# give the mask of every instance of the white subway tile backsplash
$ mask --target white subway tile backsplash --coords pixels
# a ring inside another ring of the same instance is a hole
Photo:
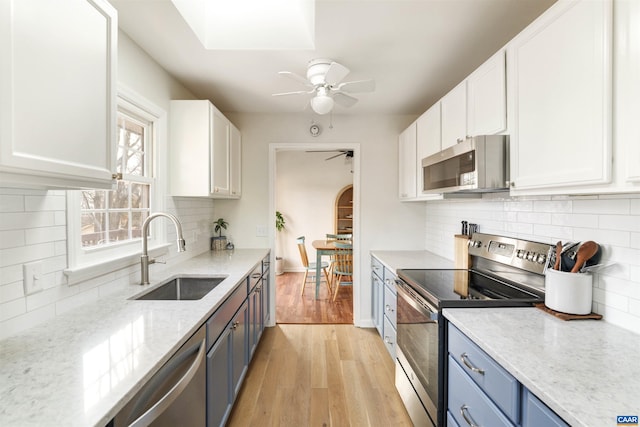
[[[618,214],[622,215],[630,213],[630,199],[618,199],[601,198],[593,200],[573,200],[573,212],[576,213],[605,214]]]
[[[54,226],[52,227],[48,227],[34,228],[25,230],[25,241],[26,245],[31,245],[39,243],[52,242],[61,240],[66,241],[66,227],[62,226]]]
[[[44,243],[42,244],[32,245],[0,250],[0,267],[4,267],[15,264],[21,264],[32,261],[47,258],[55,255],[53,243]]]
[[[0,321],[2,321],[26,313],[26,305],[24,299],[14,299],[4,303],[0,303]]]
[[[427,202],[426,207],[426,248],[453,260],[453,242],[452,235],[459,232],[459,223],[462,219],[479,224],[482,232],[501,234],[553,244],[558,241],[581,241],[592,240],[599,243],[603,250],[602,261],[615,263],[594,276],[594,310],[603,315],[606,321],[640,333],[640,194],[623,195],[556,196],[548,197],[520,198],[511,199],[503,195],[486,197],[480,200]]]
[[[0,213],[0,231],[5,230],[27,229],[37,227],[46,227],[56,225],[54,212],[48,211],[46,212]]]
[[[24,296],[24,289],[22,281],[10,283],[4,285],[0,285],[0,304],[18,299]]]
[[[63,195],[58,195],[52,192],[39,196],[33,196],[27,195],[24,199],[25,211],[30,212],[37,211],[35,212],[44,211],[57,211],[64,210],[66,206],[66,197]]]
[[[0,231],[0,249],[13,248],[11,247],[25,246],[25,230],[9,230],[7,231]]]
[[[551,224],[556,225],[568,226],[573,227],[581,227],[596,228],[598,225],[598,215],[581,214],[565,213],[552,213],[551,216]]]
[[[599,215],[599,228],[607,230],[621,230],[633,232],[640,232],[640,222],[637,215]]]
[[[21,195],[8,195],[0,194],[0,212],[24,212],[24,197]]]

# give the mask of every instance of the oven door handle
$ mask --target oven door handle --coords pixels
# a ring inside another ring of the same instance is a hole
[[[423,314],[432,319],[433,319],[434,315],[437,316],[438,311],[437,308],[430,303],[425,299],[412,290],[410,286],[400,280],[396,280],[396,289],[399,295],[410,305],[415,309],[419,311]]]

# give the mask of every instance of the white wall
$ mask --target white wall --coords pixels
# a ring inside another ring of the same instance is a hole
[[[640,195],[570,197],[502,198],[496,195],[481,200],[428,202],[426,206],[426,248],[453,260],[453,235],[460,232],[460,221],[465,220],[480,224],[480,231],[540,241],[547,243],[594,240],[603,247],[603,262],[612,261],[616,264],[594,275],[593,309],[609,322],[640,333]]]
[[[295,239],[300,236],[305,236],[308,255],[313,257],[312,241],[325,238],[326,233],[334,233],[335,200],[339,192],[345,187],[353,183],[352,160],[346,161],[344,156],[329,160],[324,159],[337,153],[308,153],[304,151],[278,151],[277,155],[276,174],[276,209],[282,212],[286,221],[285,230],[276,234],[276,254],[283,257],[285,262],[284,271],[303,271]]]
[[[126,286],[139,281],[139,266],[137,265],[104,275],[70,287],[63,272],[67,266],[66,221],[66,192],[4,188],[0,187],[0,339],[11,335],[52,318],[82,304],[99,299],[120,286]],[[168,112],[170,99],[192,99],[193,95],[172,78],[124,34],[119,32],[118,82],[133,90]],[[166,197],[166,210],[175,214],[181,219],[187,244],[187,252],[180,254],[180,258],[186,258],[208,250],[213,216],[213,202],[209,200]],[[24,296],[22,265],[32,261],[41,261],[43,266],[43,291],[28,296]],[[175,234],[172,224],[168,223],[168,239],[173,242]],[[166,169],[166,155],[161,155],[159,170]],[[170,247],[169,259],[176,257],[175,248]],[[157,264],[151,267],[160,270],[163,265]]]
[[[273,215],[269,210],[268,159],[270,143],[360,143],[360,255],[359,264],[364,268],[360,283],[354,285],[360,288],[361,294],[354,308],[354,321],[356,325],[371,326],[371,309],[370,278],[367,271],[370,261],[370,251],[377,249],[423,249],[425,232],[424,205],[398,202],[397,151],[397,136],[413,120],[415,116],[361,116],[337,115],[333,117],[333,129],[329,129],[329,117],[314,117],[309,113],[281,115],[271,114],[230,114],[225,114],[242,132],[242,154],[243,158],[242,185],[243,197],[237,201],[218,201],[215,205],[216,216],[222,216],[230,221],[230,233],[237,247],[271,247],[270,238],[256,236],[256,225],[271,225],[269,220]],[[322,125],[323,133],[314,139],[308,131],[312,118]]]

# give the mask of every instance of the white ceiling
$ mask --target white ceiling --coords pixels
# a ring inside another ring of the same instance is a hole
[[[303,86],[292,80],[278,76],[278,71],[287,70],[305,76],[307,61],[316,58],[330,58],[352,70],[344,81],[373,78],[376,82],[376,92],[354,95],[361,100],[349,109],[339,106],[334,107],[335,114],[420,114],[441,97],[557,0],[316,0],[315,50],[223,51],[205,50],[170,0],[109,0],[118,10],[120,28],[199,98],[210,99],[222,112],[300,112],[308,103],[308,96],[272,97],[271,93],[301,90]]]

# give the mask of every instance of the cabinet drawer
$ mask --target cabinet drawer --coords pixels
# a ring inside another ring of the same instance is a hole
[[[382,280],[384,279],[384,268],[382,264],[379,260],[372,256],[371,260],[371,264],[372,272]]]
[[[448,360],[448,411],[453,417],[459,425],[464,426],[470,425],[499,427],[497,426],[512,427],[514,425],[464,371],[462,367],[449,355]]]
[[[451,324],[448,324],[448,350],[451,357],[455,362],[495,403],[511,420],[518,421],[520,413],[520,383],[467,337]]]
[[[249,281],[248,292],[251,292],[260,281],[262,276],[262,262],[255,267],[249,275]]]
[[[390,286],[384,286],[384,314],[388,319],[395,329],[397,326],[397,296],[394,291],[395,291],[395,285],[394,283],[393,290],[388,287]]]
[[[234,292],[227,299],[206,322],[207,336],[207,349],[209,350],[223,331],[226,326],[247,297],[247,279],[244,279],[238,286]]]
[[[541,426],[550,427],[568,427],[568,425],[556,414],[549,408],[527,389],[525,389],[523,394],[522,411],[523,409],[522,420],[522,427],[537,427]]]
[[[384,317],[383,336],[383,340],[386,347],[393,359],[395,360],[396,356],[396,331],[395,327],[391,324],[386,316]]]

